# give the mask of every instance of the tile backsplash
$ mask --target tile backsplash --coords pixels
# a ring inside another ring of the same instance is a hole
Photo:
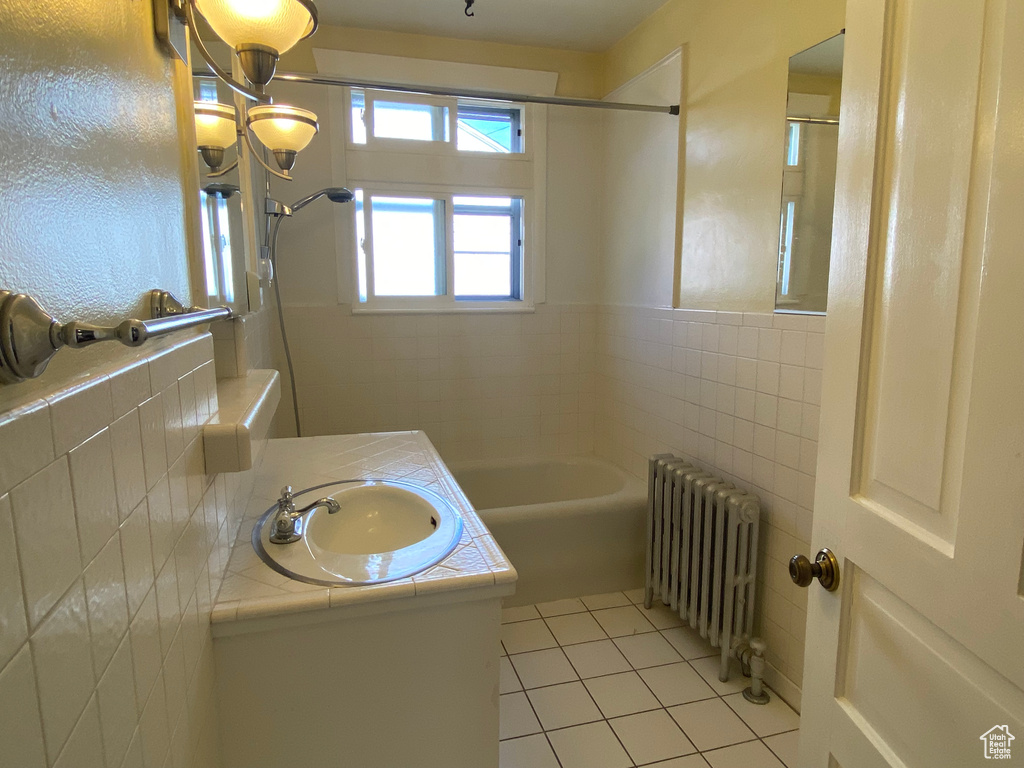
[[[825,317],[821,316],[742,313],[605,306],[598,314],[598,387],[596,451],[646,481],[648,456],[671,451],[755,492],[762,500],[762,530],[759,558],[759,632],[768,643],[768,662],[797,687],[801,687],[807,594],[788,579],[788,560],[795,552],[809,553],[815,478]]]
[[[0,415],[0,735],[5,763],[22,768],[41,766],[179,768],[219,764],[209,615],[252,483],[252,473],[211,476],[205,473],[201,427],[217,409],[212,337],[204,334],[176,341],[158,340],[132,361],[88,374],[74,385]]]
[[[534,314],[444,314],[380,315],[352,314],[347,306],[285,307],[296,374],[304,435],[423,429],[447,461],[543,454],[589,453],[593,451],[596,311],[588,305],[540,305]],[[282,406],[278,411],[278,434],[294,434],[289,387],[278,335],[275,359],[282,372]]]

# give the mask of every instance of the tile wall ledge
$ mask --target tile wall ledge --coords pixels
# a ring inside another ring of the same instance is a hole
[[[273,417],[281,398],[280,374],[275,370],[252,370],[244,377],[217,380],[219,411],[204,427],[203,435],[207,474],[242,472],[253,467],[254,445],[266,440]]]
[[[215,636],[235,635],[364,615],[512,595],[518,575],[478,516],[423,431],[270,439],[255,481],[253,497],[234,543],[224,579],[210,618]],[[272,570],[256,554],[251,543],[251,528],[262,514],[276,503],[278,490],[285,485],[302,488],[355,477],[379,478],[417,483],[446,498],[463,518],[463,534],[455,550],[437,565],[411,577],[379,585],[326,587],[295,581]]]

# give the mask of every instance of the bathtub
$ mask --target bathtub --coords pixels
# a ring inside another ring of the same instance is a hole
[[[645,485],[604,460],[591,457],[526,459],[463,463],[452,468],[453,475],[519,574],[516,595],[505,600],[505,605],[522,605],[565,598],[641,587],[643,583],[646,490]]]

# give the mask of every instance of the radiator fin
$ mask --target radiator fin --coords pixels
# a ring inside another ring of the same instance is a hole
[[[734,642],[749,640],[753,632],[760,505],[758,497],[671,454],[660,454],[650,458],[649,469],[645,604],[649,607],[656,596],[715,647],[722,648],[720,679],[727,680],[729,656]]]

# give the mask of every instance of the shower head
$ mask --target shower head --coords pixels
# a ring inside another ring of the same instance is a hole
[[[333,187],[320,190],[292,204],[290,207],[293,212],[302,208],[321,197],[326,195],[331,202],[338,203],[346,203],[351,201],[354,197],[353,193],[348,189],[341,187]]]

